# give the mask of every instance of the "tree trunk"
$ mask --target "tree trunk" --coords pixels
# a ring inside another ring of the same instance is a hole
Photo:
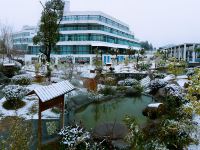
[[[49,52],[48,50],[46,57],[47,55],[47,63],[48,61],[47,68],[47,73],[46,77],[47,77],[49,82],[51,82],[51,70],[50,65],[51,61],[50,57],[51,51],[51,46],[49,46]]]

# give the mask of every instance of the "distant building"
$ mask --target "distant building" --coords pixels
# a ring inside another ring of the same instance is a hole
[[[57,44],[57,48],[52,53],[51,57],[53,57],[56,63],[61,59],[68,56],[72,57],[72,61],[75,63],[84,62],[88,62],[92,64],[94,58],[96,57],[95,50],[99,50],[99,56],[102,55],[102,61],[105,63],[111,63],[111,56],[108,52],[112,49],[117,49],[118,53],[118,61],[124,61],[126,54],[127,49],[136,49],[136,50],[140,49],[140,42],[136,39],[134,35],[130,30],[128,25],[102,12],[96,11],[70,11],[70,2],[66,1],[65,3],[63,19],[62,19],[60,27],[60,39]],[[14,46],[23,49],[28,53],[25,56],[25,60],[30,61],[36,57],[40,52],[41,47],[39,46],[33,45],[32,40],[32,35],[36,34],[37,29],[36,28],[31,31],[30,29],[31,33],[27,32],[29,30],[24,29],[18,33],[24,36],[16,36],[17,34],[15,34]]]
[[[37,32],[37,28],[33,26],[23,26],[22,30],[13,34],[13,48],[17,50],[25,50],[28,54],[28,47],[32,45],[32,40],[34,36],[35,36]]]
[[[160,50],[165,51],[168,58],[169,57],[174,57],[180,60],[183,60],[194,63],[196,62],[200,62],[200,52],[194,51],[198,48],[200,48],[200,43],[185,43],[183,44],[182,44],[170,46],[160,48]]]

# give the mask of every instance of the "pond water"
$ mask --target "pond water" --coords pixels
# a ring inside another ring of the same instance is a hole
[[[123,118],[124,120],[125,115],[131,115],[135,116],[139,124],[146,123],[147,119],[144,115],[143,117],[142,111],[148,104],[152,102],[152,98],[147,96],[142,95],[141,97],[134,98],[130,97],[118,98],[108,101],[106,101],[99,103],[93,103],[79,109],[75,112],[75,120],[77,121],[81,121],[82,124],[88,129],[94,128],[97,125],[102,123],[111,122],[116,122],[123,123]]]

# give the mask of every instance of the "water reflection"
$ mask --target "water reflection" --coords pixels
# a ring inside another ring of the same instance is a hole
[[[125,115],[135,115],[139,123],[144,123],[146,122],[146,118],[142,115],[142,111],[148,104],[152,102],[152,98],[143,95],[143,96],[135,98],[130,98],[126,97],[122,98],[117,98],[112,100],[99,103],[93,103],[87,106],[76,111],[75,116],[76,121],[81,121],[85,127],[89,129],[92,128],[101,123],[110,122],[114,122],[116,119],[116,122],[123,122]]]

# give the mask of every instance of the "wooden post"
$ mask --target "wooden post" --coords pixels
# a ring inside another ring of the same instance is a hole
[[[61,128],[65,127],[64,126],[64,95],[62,96],[61,107]]]
[[[39,98],[39,105],[38,118],[38,149],[41,150],[42,136],[42,126],[41,113],[41,101]]]

